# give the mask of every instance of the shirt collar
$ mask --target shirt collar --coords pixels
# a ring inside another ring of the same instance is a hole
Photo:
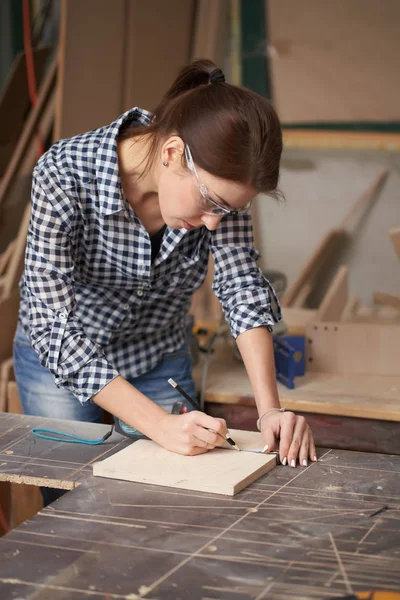
[[[119,173],[117,149],[117,137],[122,125],[129,121],[133,124],[139,126],[148,125],[152,119],[152,114],[146,110],[136,107],[121,115],[118,119],[105,128],[96,154],[96,174],[97,186],[99,197],[99,213],[104,216],[118,212],[124,208],[122,191]]]

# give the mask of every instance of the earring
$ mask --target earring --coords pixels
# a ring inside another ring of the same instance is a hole
[[[168,162],[166,161],[162,161],[163,166],[167,167],[168,166]]]

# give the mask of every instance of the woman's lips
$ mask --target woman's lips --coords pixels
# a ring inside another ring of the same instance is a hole
[[[183,225],[185,229],[190,230],[195,228],[194,226],[187,222],[183,220],[182,221]]]

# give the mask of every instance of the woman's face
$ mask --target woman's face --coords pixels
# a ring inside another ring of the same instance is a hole
[[[199,180],[194,173],[187,168],[182,166],[182,155],[184,151],[184,145],[180,137],[173,136],[163,148],[162,161],[168,162],[167,166],[160,166],[158,181],[158,195],[160,210],[165,223],[170,227],[177,229],[181,228],[190,229],[198,228],[204,225],[210,230],[216,229],[223,216],[207,213],[216,208],[202,194],[199,186],[200,182],[205,185],[209,198],[225,208],[237,209],[246,206],[254,197],[257,193],[252,187],[216,177],[205,171],[197,169]]]

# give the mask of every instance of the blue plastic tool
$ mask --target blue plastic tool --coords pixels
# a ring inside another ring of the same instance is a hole
[[[273,341],[275,362],[277,378],[283,384],[290,389],[294,389],[295,385],[294,380],[296,376],[301,376],[305,374],[305,336],[274,336]]]

